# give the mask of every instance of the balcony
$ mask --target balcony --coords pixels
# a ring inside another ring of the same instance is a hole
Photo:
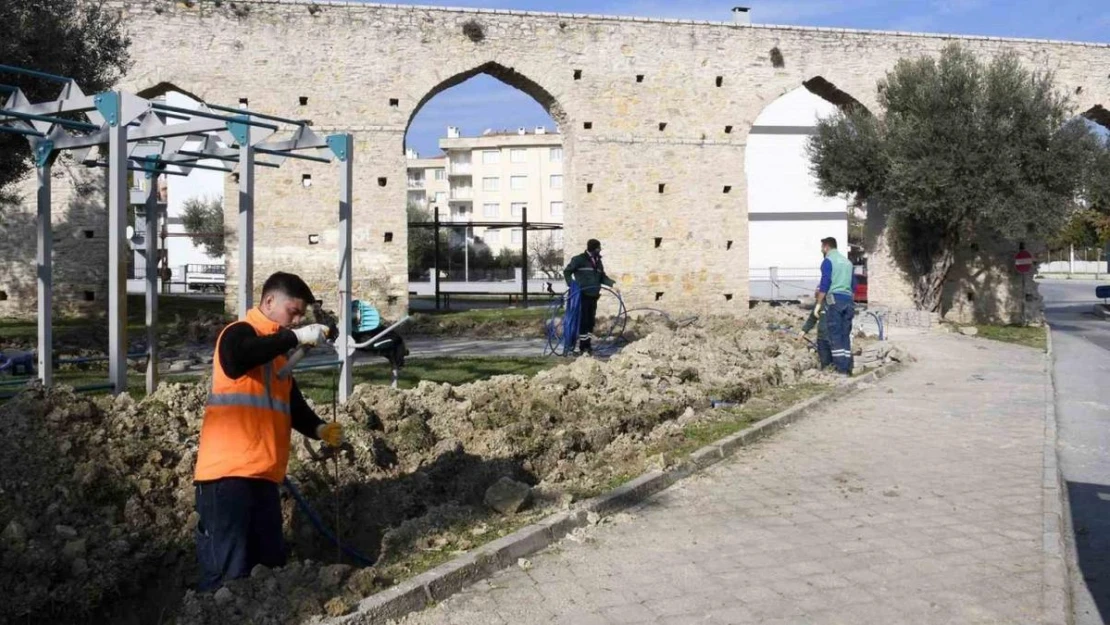
[[[450,190],[450,201],[465,201],[470,202],[473,198],[473,191],[472,187],[457,187]]]
[[[420,190],[425,189],[426,183],[424,178],[409,178],[407,182],[407,188],[411,190]]]
[[[448,175],[453,176],[470,176],[472,171],[472,164],[468,161],[466,162],[450,162],[448,168]]]

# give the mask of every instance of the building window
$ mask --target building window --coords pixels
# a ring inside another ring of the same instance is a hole
[[[489,218],[495,218],[499,217],[500,211],[500,205],[496,203],[487,203],[483,205],[483,216]]]
[[[515,202],[511,204],[511,216],[514,217],[519,218],[523,216],[524,209],[527,207],[527,203],[519,202]]]
[[[446,174],[444,168],[438,168],[434,170],[434,179],[438,181],[446,180]]]
[[[527,151],[524,149],[510,149],[510,159],[512,163],[523,163],[527,162]]]
[[[523,190],[527,188],[527,176],[511,176],[510,181],[510,188],[513,190]]]
[[[563,147],[551,147],[549,150],[549,160],[552,162],[561,162],[563,159]]]
[[[496,230],[487,230],[482,238],[486,244],[490,247],[494,247],[500,245],[500,232]]]
[[[486,150],[482,152],[482,162],[487,165],[496,164],[500,164],[500,151],[494,150]]]
[[[511,243],[518,245],[522,243],[522,233],[521,229],[513,229],[511,232]]]
[[[561,201],[554,201],[550,203],[550,216],[553,218],[563,218],[563,209],[564,203]]]
[[[499,185],[500,179],[496,177],[488,177],[482,179],[482,187],[483,191],[490,191],[494,192],[499,191]]]
[[[435,195],[435,200],[437,204],[446,205],[447,201],[447,192],[437,192]]]
[[[563,175],[550,175],[550,188],[555,189],[563,189]]]

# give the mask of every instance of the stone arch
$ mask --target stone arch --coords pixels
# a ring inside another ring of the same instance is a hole
[[[460,84],[480,74],[486,74],[509,86],[521,91],[530,96],[543,107],[556,123],[564,134],[570,129],[569,119],[564,108],[548,90],[527,76],[498,62],[490,61],[468,70],[457,73],[437,84],[424,95],[413,108],[406,122],[405,129],[406,138],[412,122],[428,102],[444,91]]]
[[[843,251],[848,252],[848,199],[839,197],[829,198],[820,193],[805,150],[806,143],[815,130],[818,120],[842,110],[857,108],[867,110],[859,101],[821,76],[816,76],[785,92],[765,106],[752,123],[745,149],[745,170],[747,178],[749,233],[749,267],[753,297],[772,296],[772,268],[777,268],[779,288],[775,292],[778,297],[797,298],[816,286],[820,261],[820,240],[825,237],[836,237]]]

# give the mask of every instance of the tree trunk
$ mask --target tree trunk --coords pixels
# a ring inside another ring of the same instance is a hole
[[[914,294],[918,307],[922,310],[939,313],[942,301],[945,284],[954,264],[955,256],[955,246],[945,244],[940,251],[931,258],[926,270],[919,273],[914,285]]]

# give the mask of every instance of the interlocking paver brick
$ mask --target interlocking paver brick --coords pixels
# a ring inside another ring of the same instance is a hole
[[[499,622],[481,616],[495,614],[508,623],[653,623],[864,625],[953,623],[995,625],[1038,622],[1042,616],[1043,552],[1042,464],[1045,393],[1042,356],[1033,350],[960,337],[929,335],[907,341],[920,362],[856,395],[832,402],[827,413],[813,415],[633,508],[625,518],[592,529],[593,542],[564,542],[560,548],[532,557],[534,568],[526,574],[515,567],[404,621],[408,624]]]

